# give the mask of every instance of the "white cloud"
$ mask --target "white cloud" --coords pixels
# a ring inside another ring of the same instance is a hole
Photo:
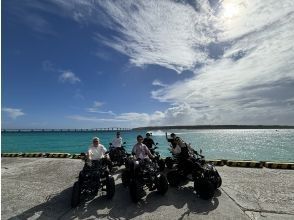
[[[96,40],[128,56],[132,64],[139,66],[154,64],[168,68],[180,73],[184,70],[195,71],[194,76],[184,80],[180,80],[172,84],[166,85],[157,80],[153,80],[153,85],[162,87],[151,92],[152,97],[158,101],[170,103],[172,106],[163,111],[151,113],[138,113],[132,112],[114,116],[112,120],[120,120],[140,124],[222,124],[244,123],[251,124],[270,124],[277,121],[281,124],[294,124],[293,94],[294,86],[294,1],[290,0],[277,1],[273,0],[266,1],[262,0],[251,1],[243,0],[224,0],[212,6],[208,0],[192,1],[132,1],[76,1],[55,0],[51,2],[64,11],[64,16],[69,16],[82,24],[89,22],[112,29],[115,34],[111,36],[96,33]]]
[[[104,118],[99,118],[91,116],[87,116],[75,115],[69,115],[71,116],[67,116],[67,118],[72,119],[77,121],[81,121],[98,122],[125,122],[125,120],[109,118],[110,119]]]
[[[94,102],[93,106],[96,108],[100,107],[105,104],[103,102],[95,101]]]
[[[152,85],[157,86],[164,87],[168,85],[164,84],[159,80],[155,79],[152,83]]]
[[[215,36],[213,26],[214,17],[207,1],[200,1],[198,5],[199,7],[197,12],[190,4],[183,4],[172,1],[127,1],[119,2],[105,1],[100,3],[105,13],[111,17],[114,23],[119,24],[114,29],[120,33],[112,39],[97,34],[97,39],[112,48],[129,56],[131,63],[137,66],[141,66],[147,64],[157,64],[174,70],[179,73],[185,70],[194,68],[197,63],[207,63],[209,59],[208,54],[202,49],[215,40]]]
[[[62,73],[59,77],[59,81],[64,83],[69,82],[69,83],[74,84],[82,81],[71,71],[61,71]]]
[[[11,119],[15,119],[19,117],[20,116],[26,115],[24,114],[26,113],[22,112],[22,109],[8,108],[2,108],[2,111],[6,113],[7,113],[8,117],[13,118]]]

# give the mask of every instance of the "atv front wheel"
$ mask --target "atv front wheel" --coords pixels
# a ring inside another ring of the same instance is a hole
[[[180,183],[181,179],[180,181],[180,174],[175,170],[173,170],[167,173],[167,179],[170,185],[174,187],[177,187]]]
[[[159,169],[160,172],[164,171],[165,167],[165,161],[163,159],[159,159],[158,163]]]
[[[129,185],[129,189],[131,198],[134,203],[136,203],[143,197],[145,192],[143,188],[138,182],[139,181],[133,180],[132,179]]]
[[[172,169],[173,165],[173,161],[171,157],[167,157],[165,160],[166,167],[169,169]]]
[[[106,195],[108,199],[110,199],[114,196],[115,192],[115,182],[113,177],[112,176],[108,176],[110,177],[107,177],[106,182]]]
[[[125,170],[122,172],[122,176],[121,177],[123,186],[126,187],[129,185],[130,179],[130,171],[129,170]]]
[[[167,192],[168,188],[168,182],[165,176],[160,174],[160,175],[156,180],[156,185],[158,192],[162,195],[163,195]]]
[[[80,185],[78,181],[74,183],[72,191],[71,203],[71,207],[73,208],[77,207],[80,202],[80,194],[81,190],[80,189]]]
[[[214,184],[211,181],[207,180],[203,180],[199,182],[197,181],[198,180],[194,181],[194,188],[201,198],[205,200],[209,200],[210,199],[214,196],[215,190]]]

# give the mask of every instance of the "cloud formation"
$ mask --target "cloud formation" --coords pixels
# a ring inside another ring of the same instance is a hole
[[[4,108],[6,107],[2,108],[2,111],[6,113],[8,116],[9,117],[13,119],[15,119],[26,114],[23,112],[22,113],[22,109],[8,108]]]
[[[68,17],[83,25],[91,24],[103,26],[112,32],[111,36],[100,33],[95,33],[96,41],[128,56],[131,64],[141,67],[149,64],[161,66],[175,71],[180,74],[186,69],[195,73],[192,77],[169,84],[156,80],[151,84],[161,87],[151,91],[151,97],[157,101],[169,103],[170,107],[165,110],[151,113],[143,113],[129,112],[113,116],[112,121],[128,121],[138,125],[161,124],[294,124],[294,47],[293,43],[294,35],[294,1],[290,0],[278,1],[273,0],[263,1],[232,0],[214,1],[205,0],[193,1],[98,1],[52,0],[51,4],[38,3],[29,7],[53,13],[58,13]],[[81,81],[73,73],[63,77],[64,81],[75,83]]]
[[[81,80],[71,71],[60,71],[62,72],[60,76],[59,77],[59,81],[63,83],[67,83],[67,82],[71,84],[73,84],[81,82]]]
[[[154,80],[153,85],[162,87],[151,92],[151,97],[161,102],[169,102],[172,106],[164,111],[153,113],[125,113],[116,117],[123,120],[136,121],[138,125],[145,124],[228,124],[294,124],[294,108],[293,104],[294,90],[294,2],[289,0],[281,2],[273,1],[234,1],[226,0],[213,5],[208,1],[198,1],[194,5],[183,2],[154,1],[146,2],[138,1],[134,2],[129,1],[123,4],[110,2],[102,3],[106,13],[117,26],[119,34],[112,38],[97,35],[105,44],[130,57],[130,62],[138,66],[150,64],[157,64],[174,70],[180,73],[184,70],[194,71],[195,75],[188,79],[178,81],[170,85],[166,85],[158,80]],[[196,64],[201,64],[200,69]]]

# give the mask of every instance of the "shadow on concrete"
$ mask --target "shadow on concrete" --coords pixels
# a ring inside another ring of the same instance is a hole
[[[71,194],[72,190],[72,187],[70,187],[60,192],[61,193],[51,195],[47,197],[45,202],[38,205],[16,216],[9,218],[9,220],[30,219],[28,218],[35,219],[58,219],[58,218],[66,213],[71,210],[70,203]],[[19,198],[20,200],[23,198]]]
[[[186,187],[174,188],[170,188],[166,195],[162,196],[155,191],[148,193],[146,197],[142,199],[139,203],[135,204],[131,201],[128,188],[123,187],[121,183],[116,186],[116,195],[112,200],[108,200],[103,196],[97,197],[88,203],[83,204],[77,208],[71,211],[66,215],[67,219],[72,219],[76,218],[81,219],[99,219],[103,218],[112,219],[116,219],[123,218],[128,219],[145,214],[152,213],[162,206],[172,206],[177,209],[182,209],[186,204],[188,210],[183,213],[179,219],[183,218],[191,213],[206,215],[211,211],[217,208],[219,204],[218,198],[217,197],[221,195],[221,191],[217,189],[216,196],[212,200],[208,201],[203,200],[197,197],[192,188]],[[108,209],[109,212],[102,211],[101,210]]]
[[[184,208],[185,212],[182,213],[180,219],[182,219],[191,213],[205,215],[218,207],[219,202],[217,197],[221,195],[221,191],[217,190],[214,198],[209,201],[202,200],[193,192],[193,188],[187,186],[176,188],[169,188],[168,192],[163,196],[159,194],[155,191],[147,193],[146,197],[142,199],[139,203],[135,204],[131,201],[128,188],[125,188],[121,183],[116,185],[116,193],[112,200],[108,200],[105,195],[105,194],[99,191],[98,196],[94,198],[89,197],[83,200],[77,208],[73,209],[70,206],[71,195],[72,187],[66,189],[58,194],[50,196],[47,201],[20,214],[11,218],[11,220],[20,219],[26,219],[30,218],[37,219],[102,219],[100,218],[114,219],[123,218],[128,219],[145,214],[152,213],[162,206],[170,206],[178,210]]]

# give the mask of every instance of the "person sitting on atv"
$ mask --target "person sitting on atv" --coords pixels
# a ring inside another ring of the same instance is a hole
[[[152,138],[150,137],[151,135],[150,133],[146,133],[146,138],[144,138],[143,143],[144,144],[147,146],[153,156],[154,154],[154,149],[152,149],[153,144],[155,146],[156,146]]]
[[[136,159],[153,159],[154,157],[151,153],[147,146],[144,144],[143,143],[143,137],[140,135],[138,135],[137,138],[137,142],[134,146],[132,150],[132,154],[135,155]]]
[[[193,161],[192,156],[195,152],[195,151],[191,146],[191,145],[184,142],[181,138],[177,137],[175,139],[176,146],[175,148],[171,148],[171,152],[174,154],[178,155],[179,161],[179,168],[181,168],[184,172],[185,175],[187,175],[191,173],[193,165]]]
[[[94,160],[99,160],[103,158],[106,158],[106,162],[110,170],[111,170],[112,166],[112,164],[109,157],[106,153],[106,148],[101,144],[98,142],[100,141],[98,137],[94,137],[92,140],[92,145],[89,147],[87,156],[90,161]]]
[[[171,138],[168,138],[167,133],[166,131],[166,140],[171,143],[173,149],[174,148],[178,145],[177,144],[175,140],[176,136],[174,133],[172,133],[170,134]]]
[[[122,137],[120,136],[120,132],[118,132],[117,131],[116,136],[113,140],[112,143],[112,147],[115,148],[121,148],[122,146],[123,141],[122,143]]]

